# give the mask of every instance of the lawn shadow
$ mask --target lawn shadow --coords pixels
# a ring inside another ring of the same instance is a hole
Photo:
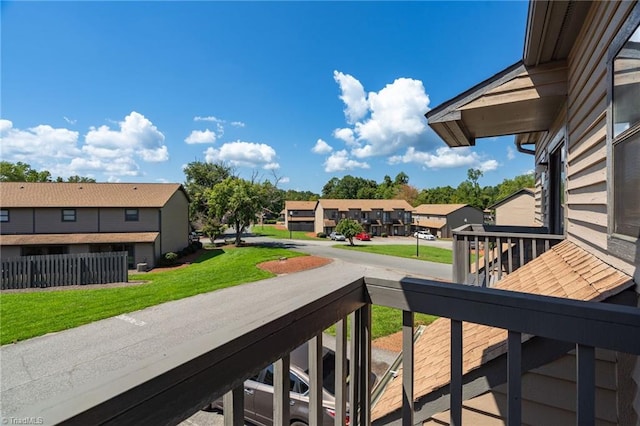
[[[207,248],[205,249],[201,249],[198,256],[193,260],[190,263],[194,264],[203,262],[218,256],[224,254],[224,250],[220,248]]]

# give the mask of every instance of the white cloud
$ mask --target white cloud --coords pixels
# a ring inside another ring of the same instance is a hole
[[[389,158],[389,164],[412,163],[421,165],[428,168],[437,169],[463,167],[472,167],[479,168],[483,171],[488,171],[495,170],[498,166],[497,160],[485,160],[477,153],[468,148],[454,148],[442,147],[437,149],[434,153],[419,151],[413,147],[409,147],[406,151],[404,155],[397,155]]]
[[[424,114],[428,111],[429,98],[421,81],[409,78],[399,78],[387,85],[378,92],[369,92],[366,96],[362,84],[352,76],[334,70],[334,80],[339,84],[342,94],[341,98],[345,104],[345,115],[348,127],[335,129],[333,133],[334,137],[343,141],[350,147],[352,155],[358,158],[392,155],[404,149],[425,141],[428,128]]]
[[[195,116],[193,120],[196,121],[218,122],[220,122],[222,121],[214,116]]]
[[[24,130],[15,128],[10,120],[0,120],[3,159],[12,162],[21,161],[26,162],[36,169],[45,169],[50,171],[52,175],[65,177],[75,175],[93,177],[100,180],[105,178],[109,181],[120,181],[121,176],[139,176],[143,174],[138,162],[162,162],[169,159],[168,147],[164,143],[164,136],[151,121],[138,112],[133,111],[120,122],[116,122],[114,130],[108,126],[91,127],[84,137],[84,141],[79,140],[79,133],[65,128],[56,128],[43,124]]]
[[[168,160],[168,150],[164,142],[165,137],[150,120],[140,113],[133,111],[118,124],[119,129],[113,130],[105,125],[96,128],[92,126],[85,137],[85,144],[82,150],[91,156],[114,158],[120,158],[125,157],[129,158],[138,157],[144,161],[159,162]]]
[[[337,139],[343,140],[348,146],[356,146],[358,145],[355,139],[353,129],[349,128],[339,128],[334,130],[333,136]]]
[[[313,152],[317,154],[326,154],[332,151],[334,149],[323,140],[322,139],[318,139],[315,145],[312,149],[312,153]]]
[[[278,182],[279,183],[290,183],[290,178],[288,177],[281,177]]]
[[[245,127],[245,123],[240,121],[234,121],[230,123],[230,124],[235,127],[239,127],[243,128]]]
[[[67,123],[72,125],[76,124],[77,120],[71,119],[65,116],[63,116],[63,118]]]
[[[507,149],[507,159],[509,160],[513,160],[515,157],[516,156],[514,148],[510,146],[508,146]]]
[[[192,131],[190,135],[184,140],[188,144],[212,143],[214,143],[217,138],[216,133],[208,129],[203,131],[197,130]]]
[[[10,161],[19,161],[28,162],[35,167],[32,160],[35,158],[40,162],[44,163],[50,161],[71,158],[80,154],[78,147],[78,132],[63,128],[54,128],[48,125],[40,125],[24,130],[13,127],[13,123],[9,120],[4,119],[0,119],[0,136],[2,140],[2,152],[3,160]]]
[[[332,155],[328,157],[324,164],[325,168],[324,170],[329,173],[334,172],[347,170],[351,170],[357,168],[361,168],[368,169],[369,165],[365,162],[360,162],[349,158],[348,154],[346,150],[342,150],[333,153]]]
[[[340,87],[341,93],[340,99],[345,103],[344,113],[348,123],[353,124],[364,117],[368,111],[368,106],[363,86],[359,81],[352,76],[338,71],[334,71],[334,79]]]
[[[483,162],[479,164],[479,169],[484,172],[496,170],[498,168],[499,164],[496,160],[488,160]]]
[[[261,167],[267,170],[278,169],[279,165],[276,161],[276,152],[271,146],[264,144],[239,141],[222,144],[219,150],[211,147],[205,151],[205,158],[207,162],[227,161],[233,166],[254,167]]]

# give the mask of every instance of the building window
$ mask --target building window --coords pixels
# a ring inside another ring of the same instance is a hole
[[[139,210],[137,209],[125,209],[125,221],[139,221]]]
[[[0,222],[9,222],[9,210],[5,209],[0,209]]]
[[[76,210],[74,209],[63,209],[62,212],[62,221],[65,222],[75,222],[76,220]]]
[[[635,239],[640,236],[640,198],[637,191],[640,186],[640,123],[640,26],[636,26],[635,31],[627,39],[613,59],[613,91],[612,96],[613,130],[612,151],[613,163],[613,197],[614,201],[613,224],[613,233]]]

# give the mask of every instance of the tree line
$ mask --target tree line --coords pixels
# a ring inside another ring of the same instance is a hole
[[[51,173],[46,170],[39,171],[33,168],[28,164],[21,162],[13,163],[6,161],[0,161],[0,182],[57,182],[90,183],[96,183],[95,179],[87,177],[82,177],[77,175],[71,176],[65,179],[61,177],[53,178]]]
[[[534,175],[521,175],[508,179],[495,186],[481,186],[479,182],[483,175],[482,171],[475,169],[467,170],[467,179],[456,187],[444,186],[419,190],[409,183],[409,176],[403,172],[398,173],[393,180],[387,174],[380,183],[373,180],[347,175],[341,178],[332,178],[323,186],[321,195],[307,191],[284,190],[277,187],[280,180],[275,174],[269,179],[259,179],[256,173],[249,179],[240,178],[232,167],[224,162],[212,163],[193,161],[184,168],[185,178],[184,187],[190,198],[190,219],[193,225],[212,238],[221,234],[227,225],[236,229],[236,244],[240,244],[241,232],[259,217],[276,218],[283,209],[286,200],[313,201],[322,198],[345,199],[404,199],[414,207],[423,204],[465,204],[484,209],[520,189],[535,186]],[[66,179],[59,177],[54,180],[48,170],[39,171],[22,162],[14,163],[2,161],[0,165],[0,181],[49,182],[96,182],[92,178],[73,176]]]

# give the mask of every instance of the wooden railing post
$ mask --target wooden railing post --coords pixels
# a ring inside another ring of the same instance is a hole
[[[403,350],[402,354],[403,376],[403,391],[402,414],[402,426],[413,426],[414,400],[414,342],[413,338],[414,316],[413,312],[407,311],[403,311],[403,323],[402,344]]]
[[[287,354],[274,363],[274,384],[273,419],[275,425],[288,425],[290,421],[290,394],[290,355]]]
[[[244,426],[244,386],[241,385],[226,393],[223,398],[224,412],[224,426]]]
[[[322,333],[319,333],[308,342],[308,355],[310,387],[309,398],[309,426],[318,426],[322,425],[323,409],[322,400],[323,402],[323,373],[322,354],[323,350],[322,337]]]

